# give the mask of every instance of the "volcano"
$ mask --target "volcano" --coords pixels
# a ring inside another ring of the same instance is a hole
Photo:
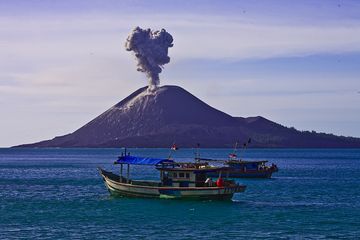
[[[147,87],[140,88],[136,91],[73,133],[36,143],[20,145],[16,147],[169,147],[173,142],[182,147],[193,147],[200,143],[202,147],[232,147],[236,141],[244,142],[251,138],[251,147],[360,147],[360,139],[306,131],[301,131],[283,126],[259,116],[246,118],[240,117],[233,117],[210,106],[180,87],[176,86],[162,86],[153,91],[149,91]]]

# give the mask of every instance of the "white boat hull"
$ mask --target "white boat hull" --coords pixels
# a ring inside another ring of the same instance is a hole
[[[179,187],[157,186],[146,186],[136,185],[129,183],[120,182],[120,177],[116,178],[114,174],[105,171],[100,168],[100,174],[102,175],[105,185],[112,195],[118,195],[140,197],[170,198],[189,198],[212,199],[231,199],[234,193],[240,192],[244,191],[246,187],[242,185],[235,184],[230,186],[218,187]]]

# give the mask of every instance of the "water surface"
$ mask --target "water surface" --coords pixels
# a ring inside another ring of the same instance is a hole
[[[280,238],[359,238],[360,231],[360,149],[250,149],[243,155],[247,159],[266,159],[277,164],[280,170],[272,179],[241,179],[236,181],[248,185],[246,192],[234,195],[233,201],[186,201],[158,199],[114,198],[109,195],[96,169],[98,165],[114,171],[120,171],[112,163],[120,153],[120,149],[0,149],[0,239],[62,239],[66,238],[127,239],[133,238],[140,239],[193,239]],[[132,168],[132,177],[140,179],[158,179],[158,172],[150,167],[137,167]],[[156,157],[166,157],[169,153],[169,149],[131,149],[131,154]],[[229,149],[202,149],[202,157],[222,158],[229,153]],[[194,149],[181,149],[173,156],[177,159],[184,160],[194,157]]]

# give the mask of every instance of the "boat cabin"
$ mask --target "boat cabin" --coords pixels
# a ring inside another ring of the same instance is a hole
[[[266,166],[266,162],[269,162],[265,160],[263,161],[251,161],[233,160],[228,160],[230,161],[226,161],[225,164],[234,169],[238,169],[243,171],[252,170],[263,170],[267,168]]]
[[[223,168],[215,167],[211,166],[206,163],[171,163],[173,164],[168,164],[156,167],[160,172],[160,178],[164,186],[181,187],[198,187],[213,186],[212,178],[208,180],[208,172],[218,173],[218,178],[221,178]]]

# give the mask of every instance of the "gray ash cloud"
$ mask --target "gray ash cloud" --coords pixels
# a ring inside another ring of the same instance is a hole
[[[149,80],[149,89],[155,89],[160,83],[159,75],[161,72],[164,64],[170,63],[170,58],[168,55],[168,48],[173,46],[173,38],[165,29],[154,31],[150,29],[143,29],[137,26],[127,38],[125,45],[127,51],[133,51],[137,60],[137,71],[144,72]]]

